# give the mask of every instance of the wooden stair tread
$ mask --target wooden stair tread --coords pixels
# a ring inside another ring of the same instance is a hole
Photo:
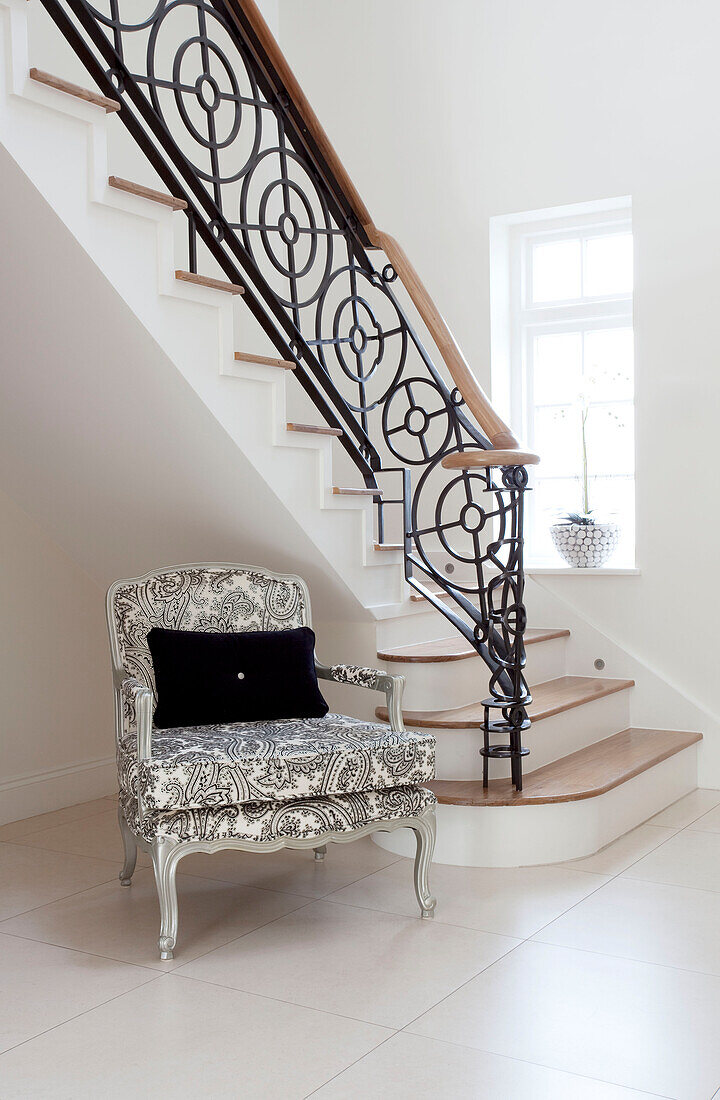
[[[333,436],[337,437],[341,437],[344,432],[340,429],[334,428],[327,426],[319,426],[287,422],[286,426],[287,430],[293,432]]]
[[[382,497],[382,490],[372,488],[334,487],[333,488],[333,495],[361,496]]]
[[[171,195],[116,176],[110,176],[107,181],[111,187],[167,206],[176,211],[187,209],[187,202]]]
[[[381,543],[377,543],[377,542],[373,544],[376,551],[403,551],[403,544]]]
[[[239,295],[244,294],[244,288],[238,284],[223,280],[183,270],[176,270],[175,275],[176,279],[196,285],[207,287],[235,295]]]
[[[484,790],[481,780],[436,780],[427,784],[434,792],[442,804],[473,806],[507,806],[565,802],[592,798],[609,791],[702,739],[702,734],[683,731],[630,728],[524,775],[522,792],[515,791],[510,778],[491,780]]]
[[[425,586],[435,595],[441,598],[448,598],[450,594],[444,590],[434,585],[426,583]],[[426,597],[420,593],[413,589],[410,595],[410,599],[414,602],[426,601]]]
[[[533,701],[527,710],[533,723],[595,700],[634,686],[634,680],[579,676],[562,676],[531,687]],[[435,711],[403,711],[404,720],[409,727],[464,729],[477,729],[483,725],[483,708],[479,701],[461,707]],[[377,707],[376,716],[384,721],[388,720],[386,707]]]
[[[104,108],[107,113],[115,112],[121,110],[121,103],[92,90],[80,86],[34,67],[29,70],[29,77],[35,81],[46,85],[90,103]]]
[[[272,366],[288,370],[295,370],[297,365],[295,362],[283,360],[278,358],[240,352],[235,352],[234,357],[236,361],[248,362]]]
[[[456,661],[479,656],[476,651],[458,632],[455,636],[397,647],[377,652],[377,657],[383,661],[410,663],[435,663]],[[525,646],[536,643],[569,636],[570,631],[566,629],[526,629]]]

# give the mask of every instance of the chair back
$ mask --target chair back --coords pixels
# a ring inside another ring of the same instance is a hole
[[[311,624],[309,594],[304,581],[297,576],[277,574],[260,568],[224,563],[198,563],[166,568],[139,577],[115,582],[108,590],[106,608],[113,667],[116,676],[134,677],[155,691],[153,668],[147,641],[148,630],[154,627],[213,632],[238,632],[283,630]]]

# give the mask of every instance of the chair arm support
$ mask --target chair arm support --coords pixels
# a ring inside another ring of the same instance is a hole
[[[137,726],[137,736],[138,760],[150,760],[151,750],[152,721],[154,704],[153,691],[146,685],[134,678],[118,678],[117,687],[123,699],[129,702],[135,713]]]
[[[316,671],[318,678],[342,684],[348,684],[384,692],[386,696],[387,705],[391,729],[395,732],[404,732],[404,727],[402,712],[402,697],[405,681],[405,676],[391,675],[381,670],[363,666],[340,664],[328,667],[323,665],[316,660]]]

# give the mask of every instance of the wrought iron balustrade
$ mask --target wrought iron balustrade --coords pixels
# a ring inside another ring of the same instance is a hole
[[[401,466],[403,489],[403,540],[407,580],[462,632],[491,669],[485,706],[484,775],[489,757],[510,756],[514,785],[521,787],[522,738],[530,697],[524,678],[523,497],[528,479],[524,467],[509,458],[487,468],[447,470],[441,463],[452,455],[493,448],[489,438],[475,423],[458,388],[448,383],[419,337],[398,288],[398,272],[385,257],[375,264],[376,249],[307,114],[307,105],[289,94],[287,74],[270,53],[252,3],[238,0],[105,0],[101,6],[85,0],[40,0],[103,92],[121,101],[120,118],[171,193],[187,202],[189,269],[195,272],[202,257],[245,288],[244,301],[282,357],[296,362],[295,375],[328,423],[343,430],[341,442],[371,489],[378,487],[377,474]],[[378,500],[378,533],[383,541],[386,505]],[[441,559],[459,571],[455,580],[437,565]],[[432,580],[452,601],[448,602],[427,586]]]

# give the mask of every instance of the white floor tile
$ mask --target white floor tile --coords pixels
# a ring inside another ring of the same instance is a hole
[[[109,807],[105,801],[103,811],[90,817],[61,824],[54,827],[31,833],[19,839],[17,843],[25,846],[54,851],[85,855],[109,861],[116,865],[118,874],[124,860],[122,841],[117,819],[117,810]],[[138,850],[137,867],[150,866],[151,861],[148,855]]]
[[[438,901],[436,921],[522,938],[529,936],[606,882],[606,877],[560,866],[549,866],[503,869],[458,867],[434,863],[430,872],[430,886]],[[417,913],[412,876],[412,861],[403,860],[333,894],[330,901],[413,916]]]
[[[720,834],[686,829],[667,840],[662,846],[643,858],[623,873],[623,877],[635,878],[699,889],[720,891]]]
[[[17,844],[1,843],[0,848],[0,921],[114,878],[117,873],[109,863],[84,857],[29,848]]]
[[[615,875],[626,869],[674,835],[676,830],[672,828],[649,825],[641,825],[591,856],[564,864],[568,868],[574,868],[609,875]]]
[[[369,837],[358,841],[342,844],[330,844],[324,861],[316,861],[312,850],[282,850],[274,853],[258,854],[226,850],[212,855],[197,854],[186,857],[179,865],[178,872],[228,881],[316,898],[320,898],[383,867],[398,861],[401,858],[376,846]]]
[[[720,975],[720,893],[696,890],[621,877],[613,881],[537,934],[537,939],[544,942],[713,974]]]
[[[179,913],[179,934],[174,961],[161,962],[158,955],[159,911],[153,872],[147,869],[135,873],[131,887],[123,889],[115,877],[112,882],[20,916],[0,926],[1,931],[162,970],[172,969],[204,952],[211,950],[308,902],[305,898],[186,876],[178,877]]]
[[[181,974],[392,1027],[403,1026],[511,948],[519,941],[435,922],[399,916],[319,901],[201,958],[181,969]]]
[[[408,1030],[429,1037],[453,1042],[681,1100],[707,1100],[720,1078],[720,978],[528,941],[412,1024]]]
[[[716,790],[699,788],[676,802],[649,820],[648,824],[680,828],[684,828],[715,806],[720,805],[720,790]]]
[[[151,1100],[166,1096],[178,1100],[238,1100],[300,1100],[387,1037],[386,1029],[177,977],[168,974],[20,1046],[0,1057],[3,1100],[127,1100],[128,1096]]]
[[[692,823],[692,830],[716,832],[720,832],[720,806],[718,806]]]
[[[147,969],[6,935],[0,934],[0,972],[4,994],[0,999],[0,1051],[3,1051],[127,991],[154,979],[154,973]]]
[[[395,1035],[319,1090],[314,1096],[319,1100],[436,1100],[441,1096],[453,1100],[583,1100],[647,1100],[650,1095],[535,1065],[413,1035],[403,1032]]]
[[[0,826],[0,842],[7,841],[12,841],[36,832],[72,821],[95,815],[107,811],[109,802],[102,798],[53,811]]]

